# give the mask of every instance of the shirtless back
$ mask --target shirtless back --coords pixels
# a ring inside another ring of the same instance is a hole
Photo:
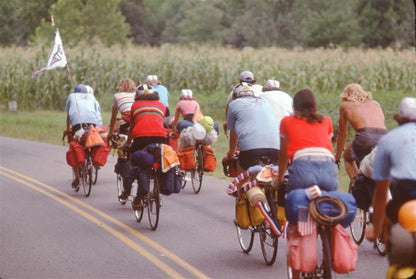
[[[382,109],[380,105],[377,101],[373,100],[367,100],[363,102],[347,101],[343,101],[340,106],[340,126],[341,126],[341,118],[344,120],[345,124],[350,123],[352,127],[356,130],[367,127],[386,129],[385,122],[385,118]],[[340,131],[343,127],[339,127]]]

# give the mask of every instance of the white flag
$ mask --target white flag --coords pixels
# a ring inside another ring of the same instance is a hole
[[[48,62],[46,67],[33,73],[32,78],[45,71],[51,70],[60,67],[65,67],[67,64],[67,60],[64,51],[61,38],[58,29],[56,29],[56,32],[54,45],[49,57]]]

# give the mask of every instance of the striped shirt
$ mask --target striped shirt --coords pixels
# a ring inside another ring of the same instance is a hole
[[[113,108],[117,108],[120,113],[126,112],[130,111],[131,107],[135,100],[134,101],[136,92],[128,93],[125,92],[115,93],[113,100]]]
[[[159,101],[155,100],[140,100],[133,103],[131,110],[131,120],[134,124],[133,129],[131,134],[133,139],[139,137],[166,137],[167,133],[163,125],[163,120],[165,116],[166,111],[166,107]]]

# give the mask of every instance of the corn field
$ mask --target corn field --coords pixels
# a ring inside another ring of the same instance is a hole
[[[293,96],[296,91],[306,87],[311,89],[317,97],[319,106],[324,113],[333,114],[338,110],[339,101],[338,96],[348,83],[360,83],[365,90],[372,92],[375,99],[384,99],[386,104],[381,104],[388,106],[391,98],[416,95],[415,68],[415,53],[413,49],[397,51],[392,49],[379,49],[375,50],[353,49],[348,50],[336,49],[291,50],[272,48],[257,49],[247,48],[240,50],[229,48],[201,47],[194,45],[183,47],[168,45],[157,48],[132,46],[107,48],[99,46],[85,46],[67,50],[64,46],[74,84],[81,83],[88,84],[94,88],[96,96],[104,110],[110,110],[112,96],[115,92],[119,80],[125,77],[131,77],[137,84],[143,81],[148,74],[156,74],[169,91],[174,105],[181,88],[191,88],[213,114],[223,113],[224,101],[231,88],[238,80],[239,73],[244,70],[251,70],[255,75],[258,84],[263,84],[269,79],[279,79],[282,89]],[[68,74],[65,68],[52,70],[41,74],[32,80],[31,73],[46,66],[50,50],[45,47],[30,47],[28,48],[2,48],[0,56],[2,62],[0,74],[0,104],[5,105],[10,101],[16,100],[20,110],[35,110],[39,109],[64,110],[66,98],[74,86],[67,79]],[[398,105],[399,99],[393,104]]]

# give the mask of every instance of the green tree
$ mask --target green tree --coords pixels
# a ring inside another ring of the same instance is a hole
[[[359,0],[356,10],[358,15],[358,19],[361,31],[363,36],[362,41],[366,46],[373,47],[381,46],[384,47],[389,46],[394,41],[394,37],[392,31],[392,24],[391,15],[390,11],[392,7],[392,0]]]
[[[118,8],[119,0],[59,0],[57,3],[51,6],[49,13],[55,17],[56,27],[60,29],[61,36],[65,42],[70,45],[75,45],[82,41],[87,42],[92,44],[98,40],[109,46],[113,44],[126,42],[130,27],[125,21],[125,19]],[[35,41],[47,39],[49,42],[53,28],[50,23],[43,19],[39,27],[36,28]]]
[[[223,44],[224,31],[221,25],[222,15],[222,11],[206,1],[199,1],[192,8],[188,9],[184,12],[184,18],[179,22],[177,26],[179,33],[178,41],[181,43],[195,42],[202,43]]]
[[[48,10],[51,5],[57,1],[55,0],[45,0],[41,1],[33,0],[19,0],[15,1],[0,1],[0,11],[3,16],[0,19],[0,44],[6,45],[11,44],[22,45],[26,45],[30,36],[35,32],[35,28],[41,23],[41,20],[49,17]]]
[[[413,1],[403,0],[397,0],[393,2],[392,9],[392,32],[394,36],[395,42],[401,47],[415,47],[416,42],[415,39],[415,4]]]
[[[137,44],[154,44],[157,43],[153,40],[152,33],[156,31],[156,30],[152,28],[149,22],[153,15],[149,14],[142,0],[122,0],[119,5],[122,13],[125,17],[127,22],[130,26],[130,32],[128,36],[130,38],[132,38],[133,42]]]

